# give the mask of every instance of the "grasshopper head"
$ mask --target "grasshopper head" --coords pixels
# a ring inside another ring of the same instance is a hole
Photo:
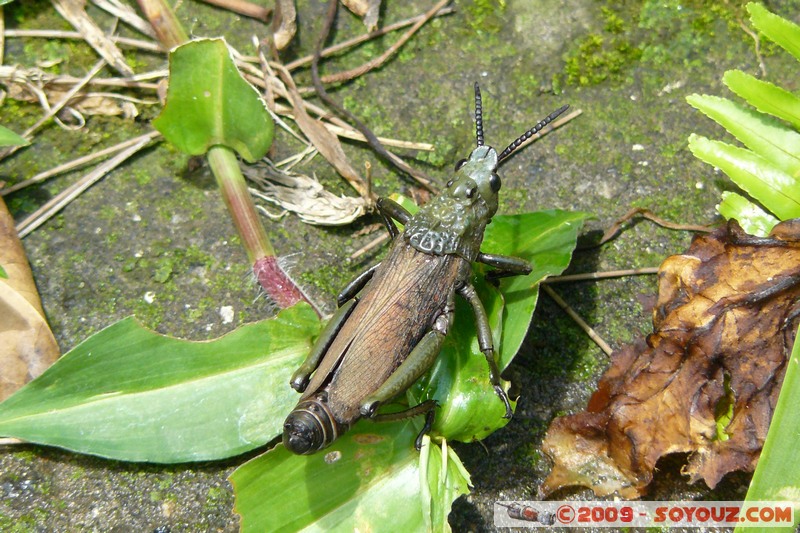
[[[565,105],[548,116],[515,140],[498,155],[494,148],[484,145],[484,137],[482,123],[482,101],[479,85],[475,82],[475,113],[477,146],[470,155],[468,159],[464,159],[455,164],[456,176],[448,182],[447,187],[450,195],[458,199],[476,197],[483,200],[488,208],[490,217],[497,211],[497,195],[501,187],[501,180],[497,173],[497,169],[502,162],[529,139],[570,107]]]
[[[446,190],[442,193],[449,196],[462,205],[471,205],[481,201],[485,206],[485,211],[489,218],[495,214],[498,204],[497,197],[502,183],[496,172],[498,161],[498,155],[494,148],[482,145],[474,149],[468,159],[461,160],[456,165],[456,172],[453,178],[446,184]]]
[[[475,110],[477,145],[468,158],[457,162],[452,180],[448,181],[445,190],[418,211],[405,227],[405,233],[411,245],[422,252],[436,255],[455,254],[473,262],[479,253],[485,227],[498,209],[498,193],[501,187],[501,180],[496,171],[504,159],[569,107],[564,106],[541,121],[499,153],[492,147],[484,145],[482,122],[482,106],[479,85],[475,83]]]

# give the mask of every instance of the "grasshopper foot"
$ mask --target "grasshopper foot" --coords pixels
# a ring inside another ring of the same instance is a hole
[[[513,412],[511,407],[510,402],[506,393],[500,385],[495,385],[494,389],[496,393],[500,398],[503,402],[505,406],[506,412],[503,418],[507,419],[511,419],[513,415]]]
[[[430,432],[434,420],[435,412],[435,403],[433,408],[431,408],[426,414],[425,421],[423,427],[417,437],[416,437],[414,446],[417,451],[420,451],[422,446],[423,437]]]

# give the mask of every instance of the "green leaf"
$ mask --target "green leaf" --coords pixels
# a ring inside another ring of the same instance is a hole
[[[212,145],[223,145],[233,149],[249,162],[253,162],[263,157],[271,145],[273,137],[273,122],[263,102],[254,88],[242,78],[223,39],[194,40],[173,50],[170,54],[170,73],[167,102],[161,114],[153,121],[153,125],[172,143],[180,150],[193,155],[205,154]]]
[[[24,146],[29,144],[29,141],[6,127],[0,126],[0,146]],[[0,5],[4,5],[1,2]]]
[[[695,94],[687,97],[687,102],[720,124],[746,146],[789,175],[800,178],[800,135],[767,115],[746,108],[728,99],[712,96]]]
[[[423,503],[430,502],[430,511],[423,513],[426,519],[425,530],[430,531],[449,531],[449,526],[447,519],[453,502],[462,494],[468,494],[471,486],[470,476],[453,449],[447,446],[446,439],[442,439],[441,447],[430,442],[430,437],[426,435],[423,439],[423,446],[420,452],[420,461],[423,495]]]
[[[282,431],[282,420],[298,400],[287,384],[291,374],[304,358],[319,327],[317,316],[307,304],[284,310],[275,318],[244,326],[216,341],[192,342],[162,336],[141,327],[132,319],[125,319],[92,336],[65,355],[43,374],[0,404],[0,434],[89,454],[122,460],[170,463],[226,458],[261,446]]]
[[[689,139],[689,148],[696,157],[722,170],[738,185],[778,217],[783,220],[800,217],[800,188],[796,179],[777,168],[760,156],[747,150],[718,141],[713,141],[693,133]]]
[[[723,82],[735,93],[760,111],[772,115],[788,122],[796,129],[800,129],[800,98],[792,93],[774,85],[774,84],[757,79],[752,76],[737,70],[725,71]]]
[[[795,531],[800,521],[800,506],[797,495],[800,490],[800,455],[796,450],[797,438],[800,433],[800,412],[797,408],[800,403],[800,343],[796,340],[789,360],[778,400],[758,463],[745,499],[746,502],[770,501],[785,501],[792,502],[794,506],[794,526],[778,529],[770,528],[770,531]],[[736,532],[745,532],[750,530],[737,527]]]
[[[2,265],[0,265],[0,278],[7,279],[8,279],[8,275]]]
[[[800,26],[786,19],[776,15],[767,10],[762,4],[751,2],[746,6],[753,24],[760,32],[792,54],[796,59],[800,60]]]
[[[778,219],[767,213],[762,209],[742,196],[738,194],[726,191],[722,193],[722,201],[717,207],[718,212],[726,219],[736,219],[740,225],[748,234],[765,237],[769,234],[774,226],[780,222]]]
[[[501,369],[507,367],[518,351],[527,332],[538,297],[538,283],[547,276],[560,274],[568,265],[582,222],[589,216],[585,213],[551,210],[512,216],[497,216],[487,228],[482,250],[488,253],[516,256],[527,260],[533,265],[533,272],[527,276],[516,276],[501,280],[499,291],[485,281],[482,272],[489,271],[481,265],[475,266],[479,274],[474,277],[473,282],[486,309],[495,342],[500,338],[498,363]],[[412,404],[432,397],[439,402],[433,432],[450,440],[469,441],[482,439],[506,424],[503,405],[490,384],[487,362],[479,348],[472,309],[458,298],[455,323],[448,334],[445,344],[429,376],[422,379],[411,390]]]
[[[449,462],[442,479],[442,451],[428,440],[420,455],[412,446],[418,432],[409,421],[394,423],[379,423],[361,421],[323,453],[306,456],[294,456],[281,445],[239,467],[230,477],[236,496],[235,510],[241,517],[241,532],[304,531],[428,531],[426,524],[440,523],[440,518],[426,516],[432,507],[449,510],[452,501],[466,489],[470,479],[463,477],[463,467],[452,452],[445,454]]]

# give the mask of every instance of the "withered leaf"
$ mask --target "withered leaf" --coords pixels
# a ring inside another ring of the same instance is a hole
[[[591,398],[586,411],[554,420],[547,432],[542,448],[554,460],[554,468],[541,488],[544,495],[571,484],[589,487],[598,495],[617,493],[624,498],[636,498],[644,494],[660,457],[672,453],[689,453],[683,472],[693,482],[702,478],[711,489],[729,472],[754,470],[780,390],[800,311],[800,220],[778,224],[768,238],[749,237],[734,221],[712,233],[695,238],[686,254],[673,256],[664,261],[659,272],[659,295],[653,319],[655,333],[612,354],[611,364]]]
[[[39,298],[25,254],[15,230],[13,218],[9,214],[3,201],[0,196],[0,263],[8,277],[0,279],[0,401],[5,399],[23,385],[43,372],[58,358],[60,351],[44,317]]]
[[[363,18],[368,31],[374,31],[377,27],[378,18],[380,10],[381,0],[341,0],[346,7],[355,14]]]
[[[294,0],[276,0],[273,15],[272,27],[274,44],[277,50],[283,50],[289,44],[296,33],[297,29],[296,22],[296,9],[294,4]]]
[[[321,122],[314,119],[306,112],[303,101],[289,72],[282,68],[278,72],[286,87],[292,107],[295,121],[305,135],[323,157],[336,168],[337,172],[349,182],[362,197],[368,196],[368,188],[365,181],[352,166],[349,162],[340,142],[336,136],[329,131]]]
[[[133,71],[126,61],[122,53],[113,41],[108,38],[100,27],[85,11],[85,2],[77,0],[52,0],[54,7],[73,27],[80,32],[84,39],[107,63],[124,76],[133,76]]]

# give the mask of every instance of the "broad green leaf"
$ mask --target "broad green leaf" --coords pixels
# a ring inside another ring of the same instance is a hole
[[[29,144],[29,141],[14,132],[6,127],[0,126],[0,146],[24,146]],[[4,5],[1,2],[0,5]]]
[[[553,210],[511,216],[497,216],[487,228],[482,250],[487,253],[516,256],[527,260],[533,265],[533,272],[527,276],[516,276],[501,280],[499,291],[485,281],[481,273],[489,270],[480,267],[473,281],[487,312],[496,347],[499,339],[499,367],[505,369],[518,351],[527,332],[538,297],[538,283],[547,276],[560,274],[567,266],[576,243],[577,233],[588,214]],[[472,309],[459,298],[457,302],[455,324],[450,330],[443,349],[430,374],[413,387],[411,393],[413,403],[431,398],[436,399],[440,405],[436,412],[434,432],[450,440],[469,441],[482,439],[506,424],[504,406],[493,390],[489,380],[488,365],[478,346]]]
[[[726,219],[733,219],[737,220],[742,228],[749,234],[764,237],[768,235],[774,226],[780,222],[778,219],[767,213],[762,209],[742,196],[738,194],[726,191],[722,193],[722,201],[717,207],[718,212]]]
[[[378,423],[362,421],[324,452],[308,456],[293,455],[281,445],[239,467],[230,477],[236,496],[235,511],[241,515],[241,531],[264,533],[276,531],[389,531],[425,531],[431,519],[424,516],[431,508],[441,506],[449,510],[452,501],[465,490],[469,480],[463,476],[458,459],[451,453],[446,454],[452,465],[446,469],[447,479],[439,479],[440,471],[432,472],[431,462],[442,464],[442,450],[428,442],[424,451],[426,476],[420,470],[421,454],[415,450],[413,444],[417,431],[409,421],[394,423]],[[449,489],[437,488],[442,484],[449,485]]]
[[[800,98],[792,93],[765,81],[759,80],[748,74],[737,70],[725,71],[723,82],[736,94],[760,111],[772,115],[788,122],[796,129],[800,130]]]
[[[271,145],[273,136],[273,122],[263,102],[254,88],[242,78],[235,65],[223,39],[193,40],[173,50],[170,54],[170,74],[166,105],[153,124],[164,136],[180,150],[193,155],[205,154],[212,145],[223,145],[233,149],[249,162],[253,162],[263,157]]]
[[[750,2],[746,6],[753,24],[759,31],[793,55],[796,59],[800,60],[800,26],[786,19],[772,13],[759,3]]]
[[[421,487],[423,491],[423,503],[430,502],[430,511],[423,513],[426,519],[425,530],[430,531],[449,531],[449,525],[447,519],[453,502],[462,494],[468,494],[471,484],[469,474],[453,450],[447,444],[446,439],[441,439],[441,447],[431,443],[429,436],[425,436],[420,454],[420,467]]]
[[[767,115],[746,108],[728,99],[713,96],[693,94],[687,97],[687,102],[721,125],[746,146],[789,175],[800,179],[800,135]]]
[[[489,253],[517,256],[529,261],[533,268],[530,275],[507,278],[501,281],[500,289],[505,301],[503,334],[500,343],[500,369],[505,369],[519,350],[527,333],[538,298],[539,282],[549,276],[559,275],[567,268],[576,245],[578,233],[586,219],[592,216],[587,213],[556,210],[548,210],[518,215],[495,217],[487,229],[482,249]]]
[[[295,392],[287,386],[289,377],[308,351],[313,337],[320,330],[316,315],[307,304],[284,310],[275,318],[244,326],[216,341],[192,342],[162,336],[141,327],[132,319],[125,319],[92,336],[65,355],[43,374],[0,404],[0,435],[120,460],[170,463],[226,458],[261,446],[281,432],[283,419],[297,400]]]
[[[796,179],[777,168],[760,156],[749,151],[718,141],[713,141],[701,136],[692,134],[689,139],[689,148],[696,157],[719,168],[744,190],[782,220],[800,217],[800,188]]]
[[[794,503],[794,527],[775,529],[770,527],[770,531],[796,531],[800,520],[800,461],[800,456],[797,452],[797,440],[800,433],[800,413],[797,408],[800,403],[800,343],[796,340],[788,363],[780,393],[760,457],[745,499],[746,502],[770,501],[786,501]],[[750,529],[736,528],[736,532],[746,532]]]

